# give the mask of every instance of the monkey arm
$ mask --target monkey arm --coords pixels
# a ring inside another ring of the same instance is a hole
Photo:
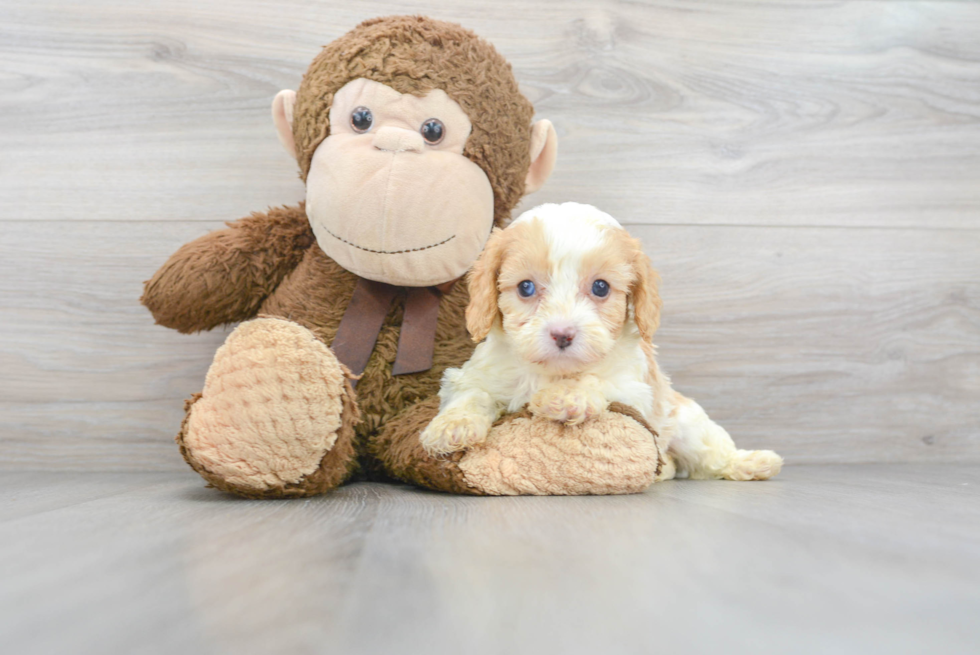
[[[145,284],[141,303],[151,311],[157,323],[187,333],[211,329],[221,324],[245,320],[255,315],[264,300],[298,264],[304,253],[315,241],[302,202],[299,206],[275,208],[228,224],[228,228],[212,232],[182,246]]]

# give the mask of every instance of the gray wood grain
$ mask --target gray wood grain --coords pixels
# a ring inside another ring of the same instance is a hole
[[[677,388],[695,398],[746,447],[774,447],[792,462],[939,461],[980,460],[980,403],[975,402],[980,385],[980,233],[972,231],[680,226],[633,226],[663,276],[664,318],[658,338],[661,360]],[[137,301],[145,280],[178,245],[218,225],[171,222],[22,223],[0,246],[0,279],[30,279],[32,284],[0,288],[0,467],[150,469],[184,467],[171,440],[179,425],[183,398],[200,389],[212,357],[228,330],[185,337],[156,325]]]
[[[267,107],[277,89],[296,86],[318,48],[368,16],[419,12],[461,22],[491,40],[510,59],[526,93],[561,133],[559,164],[551,183],[524,202],[589,201],[617,216],[645,241],[664,277],[665,319],[659,337],[663,362],[680,389],[696,398],[747,447],[775,447],[796,462],[980,460],[980,84],[980,4],[949,2],[612,2],[362,2],[353,4],[255,1],[235,2],[49,1],[0,5],[0,469],[175,469],[183,466],[170,440],[180,421],[182,398],[200,388],[208,363],[227,330],[187,338],[154,326],[137,302],[142,282],[180,244],[251,211],[299,200],[304,191],[274,135]]]
[[[495,43],[509,59],[539,114],[553,119],[561,135],[560,162],[553,180],[534,201],[573,199],[597,204],[633,223],[978,227],[980,131],[980,7],[971,2],[747,2],[538,2],[360,2],[355,4],[288,2],[59,2],[5,3],[0,7],[0,195],[4,219],[61,220],[220,220],[302,197],[302,189],[271,128],[268,105],[279,88],[294,88],[317,49],[368,16],[421,12],[464,23]]]
[[[781,478],[765,483],[667,482],[636,496],[567,498],[475,498],[440,495],[392,485],[357,484],[309,501],[244,501],[208,489],[191,473],[11,473],[0,478],[0,638],[7,651],[22,653],[318,653],[669,653],[973,653],[980,635],[980,486],[977,466],[920,465],[790,466]]]

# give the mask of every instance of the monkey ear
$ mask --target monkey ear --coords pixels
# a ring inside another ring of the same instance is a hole
[[[543,118],[532,125],[530,149],[531,164],[526,177],[525,194],[531,193],[541,188],[550,176],[555,164],[557,152],[557,134],[551,122]]]
[[[272,115],[279,139],[283,146],[291,156],[296,157],[295,143],[292,130],[293,112],[297,93],[291,90],[282,90],[275,97],[272,106]]]

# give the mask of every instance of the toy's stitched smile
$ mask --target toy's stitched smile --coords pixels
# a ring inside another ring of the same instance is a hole
[[[442,245],[455,238],[455,234],[440,242],[422,247],[393,251],[388,251],[372,249],[361,246],[338,236],[328,229],[324,227],[328,234],[340,241],[363,251],[379,254],[401,254],[426,250]]]

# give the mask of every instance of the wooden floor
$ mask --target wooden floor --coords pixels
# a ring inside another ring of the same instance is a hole
[[[360,483],[309,501],[243,501],[206,488],[193,473],[11,473],[0,477],[0,642],[3,653],[70,653],[74,654],[197,653],[651,653],[978,653],[980,643],[980,465],[845,465],[792,467],[768,483],[667,482],[636,496],[567,498],[475,498],[438,495],[400,486]]]

